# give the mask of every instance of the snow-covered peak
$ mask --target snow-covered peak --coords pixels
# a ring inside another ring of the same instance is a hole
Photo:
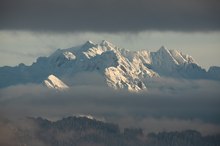
[[[162,56],[168,58],[170,59],[168,60],[172,60],[173,63],[180,65],[180,64],[189,63],[195,63],[194,59],[190,56],[186,54],[183,54],[182,52],[175,50],[169,50],[165,47],[163,46],[156,52]],[[166,60],[167,59],[163,60],[166,61]]]
[[[64,90],[70,88],[68,86],[55,76],[53,75],[49,75],[47,79],[43,81],[43,84],[47,87],[51,89]]]
[[[106,40],[102,40],[100,44],[100,46],[110,47],[114,47],[116,46]]]
[[[83,45],[82,46],[80,49],[81,51],[85,51],[89,49],[90,48],[95,47],[95,45],[92,41],[88,41]]]
[[[89,40],[85,43],[92,44],[94,45],[94,43],[90,40]]]
[[[178,62],[176,62],[176,61],[173,57],[169,50],[163,46],[156,52],[151,52],[152,60],[153,64],[157,65],[156,66],[168,68],[172,67],[174,64],[178,64]]]
[[[178,64],[182,64],[186,62],[187,62],[183,56],[182,56],[181,52],[180,52],[176,50],[170,50],[170,52],[172,56],[177,62]]]
[[[160,52],[169,52],[169,51],[165,46],[161,46],[159,50],[157,51]]]
[[[87,47],[89,48],[90,47],[96,46],[95,45],[92,41],[88,40],[89,41],[85,41],[87,42],[82,46]]]
[[[95,45],[92,41],[88,40],[89,41],[85,41],[87,42],[83,45],[86,46],[91,47]]]
[[[165,47],[163,46],[155,53],[159,54],[157,55],[161,57],[166,60],[163,61],[167,61],[172,62],[176,64],[178,64],[178,63],[172,55],[170,51],[171,50],[169,50]]]
[[[189,55],[181,53],[182,57],[189,63],[193,63],[197,64],[193,57]]]
[[[59,49],[57,50],[53,53],[53,54],[48,57],[48,61],[50,65],[56,65],[54,66],[59,67],[63,65],[68,62],[70,62],[76,60],[76,56],[73,52],[69,51],[66,49],[63,50]]]

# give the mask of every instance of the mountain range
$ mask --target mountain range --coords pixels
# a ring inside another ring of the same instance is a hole
[[[50,88],[61,89],[66,89],[73,84],[69,81],[68,86],[61,80],[65,77],[70,79],[73,78],[76,74],[85,73],[85,72],[89,74],[94,72],[101,75],[106,85],[115,89],[125,89],[131,91],[137,91],[146,90],[148,87],[148,80],[152,78],[158,78],[162,77],[190,79],[199,79],[220,80],[220,67],[214,66],[210,67],[208,71],[203,68],[194,60],[192,56],[184,54],[182,52],[175,50],[169,50],[163,46],[157,52],[151,52],[147,50],[133,51],[118,47],[104,39],[100,44],[96,44],[91,41],[87,41],[85,44],[70,48],[57,50],[48,57],[39,57],[32,65],[28,66],[22,63],[14,67],[5,66],[0,68],[0,88],[2,88],[14,85],[31,83],[38,84],[43,84]]]

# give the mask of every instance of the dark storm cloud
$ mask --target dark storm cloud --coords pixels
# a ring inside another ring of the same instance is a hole
[[[68,32],[92,31],[97,32],[136,32],[146,30],[160,30],[183,31],[207,31],[220,30],[220,2],[217,0],[36,0],[0,0],[1,3],[0,8],[0,21],[1,19],[0,28],[2,30],[28,30],[37,31]]]

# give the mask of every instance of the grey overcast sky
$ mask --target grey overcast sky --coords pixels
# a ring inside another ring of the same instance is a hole
[[[109,41],[121,47],[127,48],[131,50],[146,49],[154,51],[164,44],[169,49],[176,49],[193,56],[199,64],[206,68],[212,65],[216,65],[220,66],[220,4],[219,0],[18,0],[0,0],[0,66],[9,65],[15,65],[21,63],[31,64],[38,56],[42,56],[48,55],[56,49],[69,47],[81,44],[87,40],[91,40],[97,43],[104,39]]]

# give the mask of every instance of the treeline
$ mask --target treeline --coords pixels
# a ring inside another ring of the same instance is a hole
[[[220,135],[202,136],[199,132],[192,130],[188,130],[180,132],[167,132],[153,133],[146,135],[144,134],[142,129],[138,129],[126,128],[121,132],[118,125],[95,120],[84,117],[68,117],[61,120],[53,122],[45,119],[39,118],[28,118],[37,128],[33,131],[27,131],[19,130],[20,134],[19,134],[23,144],[30,144],[30,139],[36,139],[45,145],[52,146],[220,146]]]

